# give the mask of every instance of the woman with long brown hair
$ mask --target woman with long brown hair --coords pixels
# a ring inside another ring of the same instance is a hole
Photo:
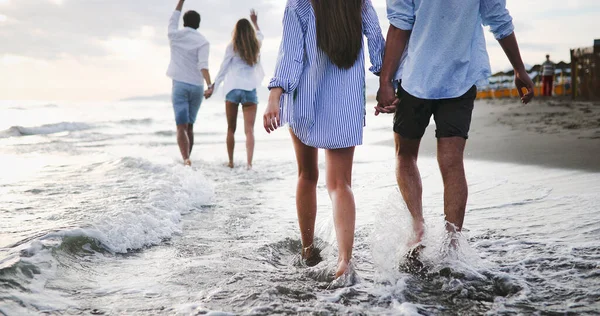
[[[223,81],[226,98],[226,112],[228,127],[227,135],[228,165],[231,169],[235,166],[233,158],[235,142],[234,136],[236,129],[239,103],[243,105],[244,127],[246,138],[247,160],[247,167],[251,169],[254,150],[254,127],[258,101],[256,88],[259,87],[264,75],[260,61],[260,53],[263,37],[257,22],[258,18],[256,13],[253,9],[250,16],[253,24],[246,19],[239,20],[235,27],[232,41],[226,50],[226,54],[214,84],[207,92],[208,98]]]
[[[264,128],[270,133],[284,124],[289,124],[298,163],[298,177],[296,203],[303,248],[302,255],[307,265],[315,265],[321,260],[318,249],[313,244],[317,209],[316,190],[318,179],[318,148],[325,149],[326,160],[327,188],[332,202],[338,249],[338,262],[336,277],[340,277],[349,270],[354,239],[355,219],[355,203],[351,186],[351,182],[354,148],[362,143],[366,111],[364,45],[363,35],[367,37],[372,67],[370,71],[376,74],[380,72],[385,44],[377,16],[370,0],[288,0],[283,21],[283,34],[279,57],[274,77],[268,85],[271,91],[267,108],[264,117]]]

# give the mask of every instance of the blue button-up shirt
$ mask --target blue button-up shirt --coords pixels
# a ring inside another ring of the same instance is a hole
[[[462,96],[474,85],[482,85],[486,84],[491,72],[482,25],[490,26],[492,32],[499,41],[513,33],[514,29],[511,16],[506,8],[506,0],[387,0],[388,19],[394,27],[404,30],[412,30],[409,42],[396,76],[397,80],[402,80],[402,88],[412,95],[424,99],[442,99]]]

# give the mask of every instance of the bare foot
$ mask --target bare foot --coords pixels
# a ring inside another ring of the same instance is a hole
[[[406,272],[412,274],[423,275],[427,273],[427,268],[421,260],[421,253],[425,248],[422,244],[418,244],[412,248],[406,253],[404,262],[400,264],[400,271]]]
[[[307,266],[311,267],[316,265],[322,261],[322,258],[320,254],[320,250],[317,248],[315,248],[312,244],[308,247],[306,247],[302,249],[302,257]]]
[[[413,221],[414,237],[408,244],[408,248],[413,248],[421,243],[424,235],[425,230],[424,223],[423,221]]]
[[[192,164],[190,159],[185,159],[184,161],[184,165],[187,166],[191,166]]]
[[[338,263],[338,267],[335,276],[336,279],[345,274],[349,267],[349,261],[347,260],[342,260]]]
[[[234,168],[234,163],[233,162],[229,162],[227,166],[232,169]]]
[[[247,170],[252,170],[252,164],[248,164],[247,166]]]

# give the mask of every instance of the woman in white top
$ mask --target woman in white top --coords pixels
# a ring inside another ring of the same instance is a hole
[[[210,89],[209,95],[224,82],[224,88],[226,96],[226,112],[228,125],[227,144],[230,168],[234,168],[233,155],[235,143],[234,136],[236,129],[238,106],[242,103],[247,153],[247,165],[250,170],[252,166],[254,147],[254,127],[258,101],[256,88],[260,86],[264,73],[260,61],[260,49],[262,44],[263,36],[258,25],[256,12],[252,10],[250,15],[254,29],[247,19],[242,19],[237,22],[232,41],[226,50],[226,54],[214,84]]]

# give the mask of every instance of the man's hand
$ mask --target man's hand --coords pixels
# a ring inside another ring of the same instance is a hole
[[[519,71],[515,70],[515,84],[517,88],[519,94],[521,98],[522,103],[527,104],[533,99],[534,95],[534,84],[525,69]],[[523,89],[526,89],[527,92],[524,92]]]
[[[526,104],[530,102],[534,96],[534,85],[531,79],[527,73],[521,57],[515,33],[514,32],[508,36],[498,41],[499,42],[515,71],[515,84],[521,99],[522,103]],[[528,91],[524,93],[523,88]]]
[[[214,86],[211,85],[204,93],[204,97],[207,99],[209,99],[212,95],[214,91]]]
[[[380,83],[380,87],[377,94],[377,100],[378,104],[375,108],[375,115],[377,116],[381,113],[394,113],[397,105],[398,105],[399,101],[396,96],[393,85],[390,81],[385,83]]]

